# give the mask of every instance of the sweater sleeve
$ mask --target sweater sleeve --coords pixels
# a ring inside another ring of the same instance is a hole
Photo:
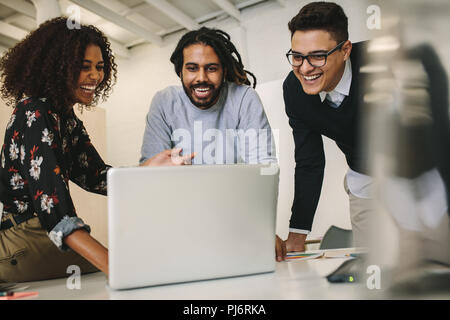
[[[171,149],[172,147],[171,129],[165,120],[162,110],[162,104],[164,99],[161,93],[157,93],[152,100],[150,108],[146,118],[146,123],[142,146],[141,149],[141,157],[139,161],[141,163],[161,152],[167,149]]]
[[[309,129],[307,125],[303,123],[298,113],[294,110],[301,107],[300,102],[295,100],[294,89],[289,87],[288,78],[283,85],[283,90],[286,112],[289,118],[289,124],[292,128],[295,147],[295,178],[294,199],[292,207],[292,212],[289,226],[293,229],[311,230],[314,217],[320,196],[324,174],[325,160],[322,138],[320,134]]]
[[[275,142],[274,137],[260,98],[256,91],[252,88],[248,87],[243,97],[240,108],[239,131],[239,142],[240,152],[245,162],[253,164],[260,163],[277,163]]]

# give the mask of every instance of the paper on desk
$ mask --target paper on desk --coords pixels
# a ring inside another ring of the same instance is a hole
[[[0,291],[22,291],[29,288],[31,286],[20,286],[20,284],[14,283],[0,283]]]
[[[328,251],[324,253],[324,258],[349,258],[351,254],[340,251]]]
[[[367,252],[359,250],[351,250],[349,251],[345,249],[343,250],[334,250],[326,251],[324,254],[324,258],[354,258],[366,256]]]
[[[319,253],[311,253],[295,252],[291,252],[286,255],[286,261],[296,261],[303,260],[316,259],[321,257],[325,254],[323,252]]]

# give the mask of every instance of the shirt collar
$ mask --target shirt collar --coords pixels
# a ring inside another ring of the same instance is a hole
[[[335,88],[330,92],[323,91],[319,93],[320,98],[322,103],[325,99],[328,93],[333,94],[331,93],[336,92],[346,96],[348,96],[350,90],[352,78],[352,70],[350,58],[346,60],[344,72],[339,82]]]

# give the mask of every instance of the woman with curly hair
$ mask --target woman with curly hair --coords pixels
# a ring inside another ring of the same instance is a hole
[[[106,195],[106,175],[110,166],[106,165],[92,144],[82,122],[78,119],[73,110],[74,105],[78,103],[82,107],[88,107],[97,103],[100,97],[104,100],[109,96],[117,74],[116,65],[108,40],[96,27],[82,25],[77,28],[68,28],[67,18],[60,17],[47,21],[4,55],[0,60],[1,93],[7,104],[15,106],[6,130],[4,143],[1,150],[0,183],[0,201],[4,205],[3,216],[0,226],[0,281],[17,282],[41,280],[67,276],[67,266],[78,265],[83,273],[101,270],[108,275],[108,250],[90,235],[90,227],[78,218],[69,191],[69,179],[87,191]],[[172,151],[178,155],[180,150],[167,150],[148,160],[145,165],[170,165],[183,164],[186,156],[175,163],[171,158]]]

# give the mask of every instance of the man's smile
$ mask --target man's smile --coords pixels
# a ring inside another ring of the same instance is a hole
[[[319,78],[324,74],[322,73],[317,73],[319,74],[310,75],[306,76],[308,75],[302,75],[303,78],[307,81],[313,81]]]
[[[194,92],[196,98],[201,99],[207,99],[212,93],[214,88],[212,86],[208,86],[202,85],[204,86],[197,86],[193,88],[193,92]]]

